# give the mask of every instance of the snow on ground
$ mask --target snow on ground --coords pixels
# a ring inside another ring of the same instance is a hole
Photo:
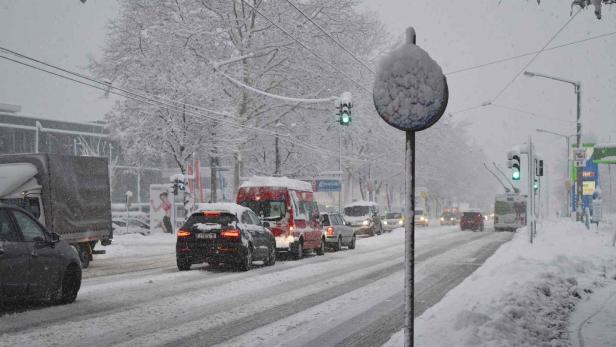
[[[98,246],[97,249],[105,250],[107,254],[99,255],[95,255],[95,259],[115,259],[125,257],[142,257],[171,254],[175,254],[175,250],[176,236],[173,234],[155,232],[149,235],[133,234],[115,235],[111,245],[103,247]]]
[[[559,221],[547,221],[540,225],[535,243],[530,245],[527,230],[519,231],[512,241],[504,245],[475,272],[445,296],[442,300],[415,319],[416,346],[571,346],[568,324],[573,310],[580,300],[606,282],[612,282],[616,271],[616,249],[610,246],[614,225],[603,225],[598,231],[595,227],[588,232],[582,224],[563,220]],[[403,346],[403,337],[400,331],[392,337],[386,346]]]

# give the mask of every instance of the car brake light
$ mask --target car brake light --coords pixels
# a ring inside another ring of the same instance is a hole
[[[226,238],[239,238],[240,236],[240,231],[235,229],[231,230],[226,230],[221,232],[220,235],[221,237]]]
[[[327,236],[332,236],[334,235],[334,231],[333,226],[332,228],[331,226],[327,228],[326,233],[327,231]]]
[[[179,230],[177,233],[177,237],[179,238],[183,238],[190,237],[192,233],[189,231],[183,230]]]
[[[204,214],[202,215],[209,217],[219,217],[221,213],[220,211],[206,211],[202,213]]]

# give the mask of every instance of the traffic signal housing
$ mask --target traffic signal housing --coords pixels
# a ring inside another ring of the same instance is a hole
[[[533,184],[533,188],[536,192],[539,188],[539,179],[536,177],[534,180]]]
[[[340,125],[344,126],[348,126],[352,121],[352,111],[351,113],[352,105],[352,97],[350,92],[344,92],[336,101],[336,105],[338,109],[338,120]]]
[[[519,152],[511,151],[512,152],[508,152],[508,167],[512,169],[512,180],[517,181],[521,180],[521,167],[520,154]]]

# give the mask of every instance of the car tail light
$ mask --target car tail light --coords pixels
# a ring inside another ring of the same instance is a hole
[[[202,213],[204,214],[202,215],[209,217],[219,217],[221,213],[220,211],[206,211]]]
[[[328,236],[332,236],[334,235],[334,231],[333,227],[329,226],[331,227],[328,227],[326,231],[327,235]]]
[[[240,238],[240,231],[235,229],[231,229],[233,230],[226,230],[221,232],[220,235],[221,237],[231,239],[235,239]]]
[[[193,234],[189,231],[185,230],[179,230],[177,233],[177,237],[180,238],[184,238],[189,237]]]

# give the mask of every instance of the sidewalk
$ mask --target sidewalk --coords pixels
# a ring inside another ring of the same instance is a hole
[[[572,346],[577,347],[610,347],[616,345],[616,278],[607,278],[604,287],[599,288],[593,293],[586,297],[577,304],[576,308],[571,317],[569,328]]]

